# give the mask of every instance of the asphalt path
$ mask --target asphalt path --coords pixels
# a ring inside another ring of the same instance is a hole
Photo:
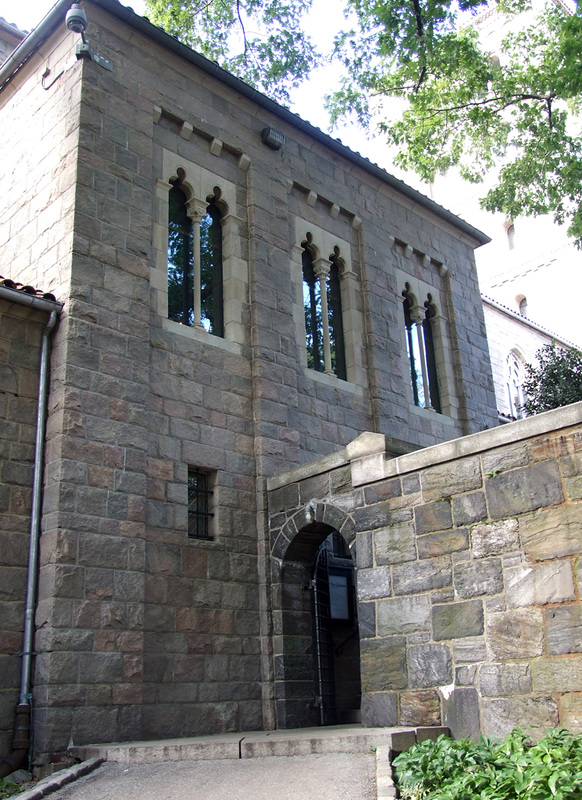
[[[373,754],[339,753],[320,755],[254,758],[235,760],[174,761],[135,765],[106,762],[92,772],[48,796],[50,800],[376,800],[375,758]]]

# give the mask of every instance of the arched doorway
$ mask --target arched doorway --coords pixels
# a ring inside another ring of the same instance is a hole
[[[292,728],[355,722],[358,718],[361,696],[359,642],[354,567],[351,549],[339,530],[321,522],[313,522],[300,529],[290,543],[280,565],[280,583],[275,592],[274,617],[274,649],[277,728]]]

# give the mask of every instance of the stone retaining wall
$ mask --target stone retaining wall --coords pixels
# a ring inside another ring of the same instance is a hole
[[[362,710],[364,725],[449,725],[454,736],[503,735],[516,725],[545,729],[559,724],[576,731],[582,730],[582,613],[578,564],[582,541],[582,403],[393,459],[386,458],[384,437],[365,433],[345,449],[345,460],[315,477],[315,468],[270,482],[272,510],[294,489],[297,504],[284,515],[288,523],[281,526],[281,513],[271,519],[275,553],[283,532],[289,538],[289,519],[300,519],[300,507],[309,505],[322,520],[337,506],[347,513],[341,532],[356,529],[356,554],[362,665]],[[344,473],[348,461],[351,469],[351,487],[337,480],[338,470]],[[322,496],[308,496],[315,486]]]

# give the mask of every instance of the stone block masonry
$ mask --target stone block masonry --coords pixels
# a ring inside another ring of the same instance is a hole
[[[534,736],[555,725],[582,732],[582,606],[580,600],[580,558],[582,550],[582,504],[578,487],[582,473],[582,403],[394,459],[377,459],[381,440],[366,433],[347,448],[341,469],[350,463],[352,486],[334,492],[333,469],[318,473],[315,463],[302,480],[292,481],[280,476],[270,483],[272,508],[282,496],[299,498],[284,519],[300,519],[300,507],[349,510],[340,530],[355,529],[361,647],[362,709],[364,725],[447,725],[455,736],[503,736],[515,726],[531,729]],[[291,527],[278,516],[272,518],[272,535],[275,546]],[[326,491],[312,497],[308,489],[325,485]]]
[[[61,2],[25,45],[26,59],[1,82],[0,103],[6,135],[0,169],[0,256],[15,278],[52,292],[65,305],[53,342],[43,501],[34,686],[34,744],[39,757],[87,742],[191,735],[273,727],[278,697],[275,676],[288,675],[297,719],[303,712],[312,619],[302,573],[286,601],[295,606],[281,623],[277,583],[270,570],[265,479],[323,457],[335,464],[332,483],[307,480],[302,494],[348,493],[352,470],[342,450],[364,431],[383,432],[399,454],[476,431],[497,420],[473,251],[486,237],[216,67],[112,0],[86,0],[90,42],[114,69],[74,55],[78,37],[65,27]],[[441,472],[428,470],[422,490],[412,469],[406,479],[374,480],[366,497],[359,487],[355,527],[362,570],[361,615],[365,656],[373,665],[365,677],[370,695],[383,694],[382,708],[398,714],[399,692],[405,692],[406,718],[415,718],[424,703],[435,718],[439,684],[455,668],[447,640],[430,638],[434,628],[445,634],[455,621],[433,617],[433,602],[446,603],[456,563],[487,503],[502,505],[513,486],[500,484],[496,499],[484,492],[479,456],[460,466],[453,479],[463,501],[459,508],[443,494]],[[213,197],[221,204],[224,337],[168,318],[169,191],[180,175],[189,191],[189,210]],[[339,258],[347,380],[308,367],[301,253],[311,236],[323,259]],[[413,405],[401,293],[408,282],[439,306],[437,352],[444,413]],[[0,503],[24,503],[28,486],[28,399],[23,391],[9,424],[11,456],[3,461]],[[206,474],[213,505],[208,540],[189,535],[189,475]],[[487,576],[457,569],[467,623],[483,638],[474,580],[496,592],[501,566]],[[7,632],[23,582],[19,551],[4,576]],[[281,672],[275,641],[283,626],[295,630],[296,662]],[[349,514],[342,505],[323,509],[327,529],[341,527]],[[552,648],[564,649],[563,628],[575,629],[576,619],[552,621]],[[260,137],[265,125],[281,131],[286,145],[275,152]],[[530,550],[540,554],[547,517],[531,524]],[[395,692],[384,691],[382,654],[388,642]],[[393,621],[391,605],[410,615],[406,625]],[[415,516],[412,500],[421,494],[428,505]],[[0,544],[22,546],[10,528]],[[414,647],[414,677],[408,674],[407,647]],[[530,480],[552,483],[556,473],[543,472]],[[434,666],[428,687],[423,676],[429,662]],[[288,501],[281,496],[279,514],[288,515]],[[576,492],[574,472],[563,492]],[[535,515],[538,509],[524,501],[524,513]],[[22,358],[35,359],[32,345]]]
[[[18,701],[20,682],[20,657],[24,619],[31,507],[38,384],[38,372],[41,336],[46,322],[46,314],[0,299],[0,528],[1,532],[0,565],[0,752],[5,753],[10,749],[15,708]]]

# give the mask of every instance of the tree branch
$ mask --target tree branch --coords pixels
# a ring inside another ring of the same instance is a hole
[[[244,51],[245,57],[247,52],[248,46],[245,27],[242,19],[240,5],[240,0],[237,0],[236,6],[237,8],[237,16],[242,30],[244,43]]]
[[[418,38],[422,40],[424,33],[424,23],[422,15],[422,11],[420,5],[419,0],[412,0],[412,2],[414,13]]]
[[[548,107],[550,119],[550,128],[551,126],[551,102],[555,95],[546,96],[540,95],[523,93],[514,95],[512,99],[504,103],[493,111],[497,114],[520,101],[529,100],[534,100],[545,103]],[[434,112],[422,119],[429,119],[440,114],[488,105],[503,100],[499,97],[494,97],[479,101],[473,101],[455,106],[431,110]]]

